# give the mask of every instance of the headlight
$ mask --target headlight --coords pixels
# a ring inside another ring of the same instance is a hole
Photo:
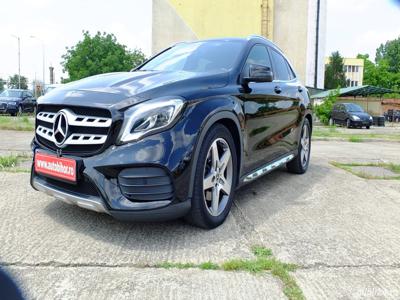
[[[373,118],[371,115],[369,118],[372,122]]]
[[[15,106],[18,104],[15,102],[8,102],[8,105],[11,106]]]
[[[357,121],[361,119],[357,116],[354,115],[352,116],[353,120]]]
[[[172,125],[184,106],[184,101],[178,97],[161,98],[148,101],[134,106],[125,111],[124,116],[124,121],[118,139],[119,143],[125,143],[137,140],[147,135],[163,130]]]

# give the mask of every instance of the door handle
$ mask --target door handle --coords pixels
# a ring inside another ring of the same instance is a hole
[[[281,87],[279,86],[275,86],[274,90],[276,94],[280,94],[282,91]]]

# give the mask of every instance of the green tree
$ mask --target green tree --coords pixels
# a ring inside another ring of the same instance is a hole
[[[4,89],[4,85],[5,81],[1,78],[0,79],[0,91],[1,93]]]
[[[388,69],[389,72],[394,73],[400,73],[400,37],[396,39],[388,41],[384,44],[382,44],[377,48],[375,61],[378,66],[382,61],[386,61]]]
[[[386,59],[379,59],[379,63],[375,64],[370,60],[368,54],[358,54],[357,58],[364,60],[364,72],[363,85],[370,85],[382,87],[396,90],[400,90],[400,72],[390,72],[390,68],[389,63]]]
[[[13,89],[18,89],[19,87],[19,78],[18,74],[16,74],[14,75],[9,77],[8,84],[7,83],[8,88]],[[26,77],[22,76],[21,77],[21,83],[20,88],[23,89],[28,89],[28,80]]]
[[[113,34],[101,33],[99,32],[92,37],[88,31],[83,31],[83,40],[78,42],[76,45],[70,48],[67,47],[67,52],[62,57],[62,64],[64,71],[68,72],[70,78],[62,80],[65,82],[68,81],[72,81],[98,74],[122,71],[128,71],[140,64],[145,60],[145,56],[140,50],[136,49],[132,51],[127,49],[127,47],[117,42],[116,38]]]
[[[339,87],[345,87],[346,85],[346,81],[344,67],[344,61],[342,57],[338,51],[331,53],[331,57],[329,57],[329,62],[326,66],[325,71],[325,89],[335,89]]]

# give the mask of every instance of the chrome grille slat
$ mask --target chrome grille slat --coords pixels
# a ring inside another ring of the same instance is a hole
[[[108,134],[90,133],[90,128],[98,128],[97,131],[102,127],[105,131],[112,125],[112,118],[75,114],[71,109],[62,109],[61,111],[66,115],[69,126],[73,126],[76,128],[69,131],[69,135],[61,147],[65,147],[71,145],[76,146],[83,145],[81,146],[90,145],[100,145],[106,142]],[[54,144],[56,141],[53,132],[53,125],[57,118],[57,112],[50,112],[42,111],[37,113],[37,120],[44,122],[37,125],[36,131],[36,135]]]

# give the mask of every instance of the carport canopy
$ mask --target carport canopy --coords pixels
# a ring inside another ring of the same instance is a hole
[[[357,96],[364,96],[364,97],[372,95],[381,95],[389,93],[393,93],[393,90],[392,90],[385,88],[368,85],[364,85],[362,86],[352,87],[348,87],[339,89],[338,97],[352,96],[356,97]],[[336,90],[328,90],[311,96],[311,98],[316,99],[320,99],[328,97],[331,92],[335,93]]]

